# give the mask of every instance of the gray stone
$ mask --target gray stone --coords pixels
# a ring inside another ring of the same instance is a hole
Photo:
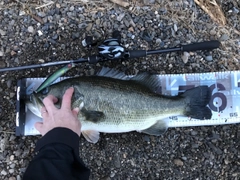
[[[161,39],[157,38],[159,39],[156,39],[156,44],[160,45],[161,41],[162,43]]]
[[[191,131],[191,135],[195,136],[196,134],[197,136],[198,132],[193,130]]]
[[[32,37],[28,37],[26,40],[27,43],[30,44],[33,42],[33,38]]]
[[[122,21],[123,17],[124,19],[125,13],[121,13],[118,17],[117,15],[117,20],[120,21]]]
[[[6,31],[5,31],[1,29],[0,30],[0,34],[1,36],[5,36],[6,35]]]
[[[11,164],[10,167],[12,169],[14,169],[16,165],[17,164]]]
[[[4,61],[0,60],[0,68],[2,68],[6,67],[6,63]]]
[[[176,24],[174,24],[174,31],[177,32],[178,28]]]
[[[143,0],[143,3],[146,4],[146,5],[155,3],[155,0]]]
[[[178,166],[183,166],[183,161],[182,161],[179,159],[174,159],[174,164]]]
[[[75,7],[74,9],[74,6],[72,6],[68,9],[71,11],[74,11]]]
[[[187,63],[188,61],[188,59],[190,55],[188,52],[184,52],[182,56],[182,59],[184,63]]]
[[[100,160],[97,160],[96,162],[98,166],[101,166],[102,164]]]
[[[212,61],[213,59],[212,55],[209,55],[208,57],[207,55],[205,59],[208,61]]]
[[[16,180],[16,178],[15,177],[11,177],[7,180]]]
[[[221,41],[225,41],[229,39],[229,36],[227,34],[223,34],[219,39]]]
[[[12,84],[12,79],[8,79],[10,80],[7,80],[7,87],[10,88]]]
[[[116,154],[114,158],[114,164],[116,168],[120,168],[121,166],[120,158],[118,154]]]
[[[112,178],[116,175],[115,174],[113,171],[110,175],[111,179]]]
[[[38,12],[37,15],[41,17],[45,17],[47,15],[43,12]]]
[[[14,169],[9,169],[9,173],[11,174],[14,173]]]
[[[29,26],[28,29],[29,34],[30,33],[34,33],[34,30],[33,26]]]
[[[6,176],[7,174],[8,173],[4,170],[2,170],[1,173],[1,175]]]

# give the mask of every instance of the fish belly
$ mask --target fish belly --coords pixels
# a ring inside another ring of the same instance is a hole
[[[170,116],[173,116],[177,114],[168,114],[150,115],[144,117],[142,114],[140,118],[135,119],[131,118],[131,114],[127,115],[129,116],[128,120],[127,118],[121,118],[125,116],[123,116],[115,114],[115,118],[114,116],[110,116],[101,120],[98,122],[93,122],[85,120],[82,119],[84,118],[80,118],[80,119],[82,126],[82,131],[87,130],[94,130],[99,132],[110,133],[120,133],[134,131],[141,131],[150,127],[159,121],[164,121],[164,123],[168,124],[168,120]]]

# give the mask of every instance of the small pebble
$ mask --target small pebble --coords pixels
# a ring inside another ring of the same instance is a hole
[[[118,17],[117,15],[117,20],[120,21],[122,21],[123,17],[124,19],[125,13],[121,13]]]
[[[96,162],[99,167],[102,165],[101,161],[99,160],[96,161]]]
[[[155,0],[143,0],[143,3],[146,5],[155,3]]]
[[[19,16],[22,16],[26,14],[25,11],[20,10],[19,12]]]
[[[148,135],[144,135],[143,138],[144,141],[149,142],[150,140],[149,136]]]
[[[12,84],[12,79],[8,79],[10,80],[7,80],[7,87],[10,88]]]
[[[12,169],[14,169],[16,165],[17,164],[11,164],[10,167]]]
[[[179,159],[174,159],[174,164],[178,166],[183,166],[183,161]]]
[[[112,178],[116,175],[115,174],[113,171],[110,175],[111,179]]]
[[[190,55],[188,52],[184,52],[182,56],[182,59],[184,63],[187,63],[188,61],[188,59]]]
[[[86,29],[86,31],[90,31],[92,28],[93,24],[91,23],[89,23]]]
[[[229,36],[227,34],[223,34],[219,39],[221,41],[225,41],[229,39]]]
[[[14,159],[14,155],[11,155],[10,157],[10,161],[13,161]]]
[[[7,172],[4,170],[2,170],[1,173],[1,175],[5,176],[6,174],[7,176]]]
[[[74,6],[72,6],[68,9],[71,11],[74,11],[75,7],[74,9]]]
[[[205,59],[208,61],[212,61],[213,59],[212,55],[209,55],[208,57],[207,55]]]
[[[174,30],[176,33],[178,29],[176,24],[174,24]]]
[[[217,32],[216,31],[212,29],[211,31],[210,29],[210,35],[216,35]]]
[[[86,39],[82,40],[82,46],[86,47],[87,46]]]
[[[6,31],[5,31],[1,29],[0,30],[0,34],[1,36],[5,36],[6,35]]]
[[[157,38],[159,39],[156,39],[156,44],[160,44],[161,43],[161,39]]]
[[[14,169],[9,169],[9,173],[11,174],[14,173]]]
[[[40,17],[45,17],[47,15],[43,12],[39,12],[36,14]]]
[[[194,136],[198,134],[198,132],[194,130],[192,130],[191,132],[191,136],[192,135]]]
[[[39,36],[42,36],[43,34],[44,33],[40,30],[37,31]]]
[[[29,26],[28,29],[29,34],[30,33],[34,33],[34,30],[33,26]]]
[[[15,177],[11,177],[7,180],[16,180],[16,178]]]
[[[26,43],[31,44],[33,40],[33,38],[32,37],[28,37],[26,40]]]
[[[185,161],[187,160],[187,157],[183,156],[181,159]]]

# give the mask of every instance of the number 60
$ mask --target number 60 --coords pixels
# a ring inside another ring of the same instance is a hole
[[[216,88],[221,91],[222,90],[226,90],[226,89],[222,84],[218,83],[217,84],[213,84],[209,87],[210,89],[210,91],[212,95],[209,103],[209,107],[212,108],[210,109],[216,112],[220,112],[224,110],[226,108],[227,104],[227,99],[225,95],[223,93],[219,92],[218,91],[213,94],[212,94],[214,90]],[[221,101],[220,103],[218,102]]]

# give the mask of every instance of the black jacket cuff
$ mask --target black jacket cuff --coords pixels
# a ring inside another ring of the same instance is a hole
[[[79,154],[79,150],[78,152],[79,146],[79,138],[78,134],[67,128],[59,127],[58,127],[51,130],[40,139],[37,143],[35,150],[36,152],[41,150],[44,146],[51,144],[64,144],[72,148]]]

